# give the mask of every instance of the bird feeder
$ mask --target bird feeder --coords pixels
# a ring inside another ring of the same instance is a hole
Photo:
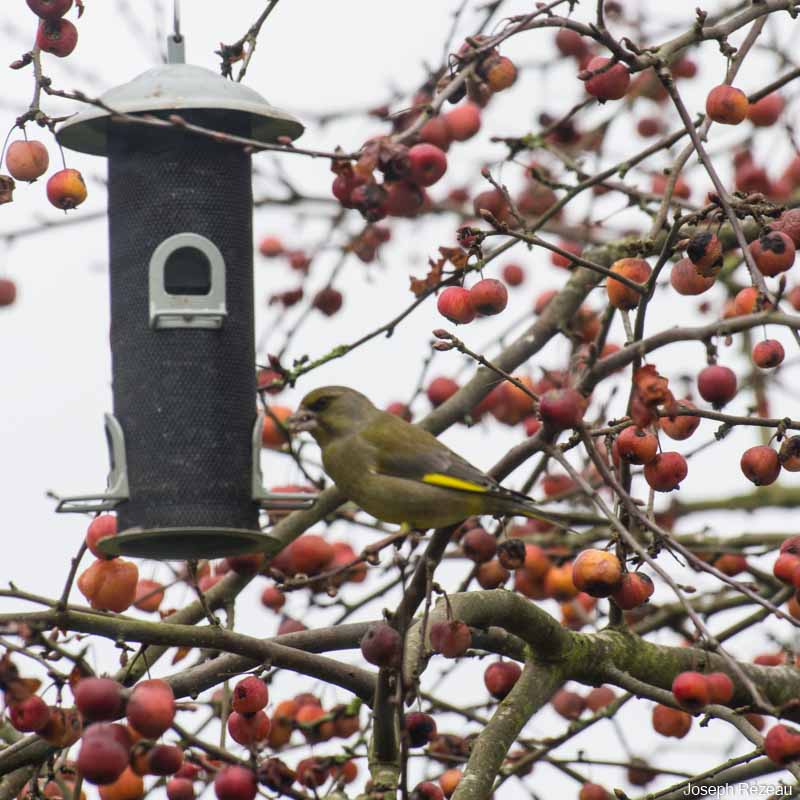
[[[177,33],[169,38],[169,61],[102,95],[100,105],[68,119],[56,133],[63,147],[108,158],[108,197],[113,413],[104,416],[111,463],[106,491],[60,500],[59,512],[116,510],[119,535],[102,540],[103,553],[162,559],[210,558],[257,551],[276,552],[280,542],[259,529],[259,512],[262,507],[294,508],[308,506],[309,495],[271,494],[264,490],[260,465],[262,417],[256,412],[251,157],[244,146],[189,132],[178,124],[154,125],[130,120],[145,115],[166,120],[174,114],[193,125],[266,143],[299,137],[304,127],[290,115],[269,105],[257,92],[203,68],[183,63],[184,38]]]

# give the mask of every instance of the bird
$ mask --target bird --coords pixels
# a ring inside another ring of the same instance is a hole
[[[292,434],[307,432],[315,439],[321,450],[324,470],[346,497],[378,520],[420,530],[450,526],[479,515],[510,516],[518,515],[538,519],[563,527],[579,522],[596,523],[600,518],[588,514],[543,511],[527,496],[506,488],[449,448],[426,430],[378,408],[362,393],[345,386],[324,386],[309,392],[286,424]]]

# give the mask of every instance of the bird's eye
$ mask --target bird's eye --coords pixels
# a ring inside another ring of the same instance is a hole
[[[329,404],[331,398],[323,396],[319,398],[309,405],[308,406],[309,410],[313,412],[318,412],[324,410]]]

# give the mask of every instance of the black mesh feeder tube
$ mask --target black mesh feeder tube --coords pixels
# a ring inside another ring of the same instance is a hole
[[[266,494],[259,465],[261,419],[257,419],[254,340],[251,157],[242,146],[191,133],[176,125],[150,125],[122,120],[119,115],[179,115],[188,122],[223,133],[269,142],[299,136],[304,128],[292,116],[270,107],[258,93],[200,67],[182,64],[182,40],[172,37],[170,52],[172,61],[102,95],[105,109],[92,109],[68,120],[57,133],[62,146],[107,157],[112,359],[114,412],[105,416],[111,463],[107,489],[100,494],[62,499],[60,511],[116,510],[119,533],[99,545],[107,553],[162,559],[188,559],[277,550],[277,541],[259,530],[259,509],[266,504],[284,508],[304,504],[295,496]]]

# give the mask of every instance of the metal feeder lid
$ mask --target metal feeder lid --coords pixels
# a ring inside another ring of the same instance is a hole
[[[270,144],[283,135],[295,140],[304,130],[303,125],[291,115],[273,107],[256,91],[240,83],[228,80],[204,67],[181,63],[169,63],[146,71],[126,84],[108,90],[100,98],[105,105],[116,112],[128,114],[155,112],[180,112],[186,110],[218,110],[236,112],[247,115],[251,123],[251,138]],[[65,148],[94,155],[108,156],[108,132],[112,114],[100,108],[92,108],[79,113],[62,124],[57,133],[57,139]],[[223,123],[214,127],[227,132]]]

